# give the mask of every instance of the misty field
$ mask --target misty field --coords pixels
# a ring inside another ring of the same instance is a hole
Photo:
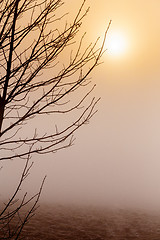
[[[26,226],[23,232],[24,239],[29,240],[137,240],[160,240],[160,216],[148,214],[141,211],[117,210],[109,210],[100,208],[88,207],[72,207],[70,206],[66,207],[58,205],[57,206],[45,205],[41,205],[36,214],[29,224]]]

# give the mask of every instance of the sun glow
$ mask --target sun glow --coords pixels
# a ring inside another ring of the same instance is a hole
[[[127,39],[125,35],[119,32],[113,32],[107,35],[109,36],[107,37],[105,45],[106,45],[107,51],[108,54],[115,57],[119,57],[126,54],[128,46],[128,44]]]

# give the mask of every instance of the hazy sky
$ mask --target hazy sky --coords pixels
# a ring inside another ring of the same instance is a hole
[[[106,43],[108,50],[103,57],[104,63],[98,67],[92,75],[93,82],[98,84],[94,94],[101,97],[101,101],[97,107],[99,110],[96,116],[92,120],[89,125],[83,127],[76,134],[76,141],[74,146],[68,149],[53,155],[46,156],[44,160],[35,161],[33,170],[28,182],[30,182],[29,188],[32,190],[37,188],[41,178],[46,174],[48,175],[43,193],[42,199],[50,199],[53,201],[81,201],[88,203],[94,203],[107,204],[112,202],[116,206],[125,206],[129,205],[141,207],[156,207],[160,209],[160,65],[160,22],[159,18],[160,0],[114,0],[110,1],[106,0],[88,0],[85,6],[91,6],[90,11],[82,26],[82,32],[87,31],[87,42],[94,41],[98,36],[102,36],[111,18],[112,22]],[[12,176],[13,168],[17,172],[13,178],[16,179],[20,170],[13,161],[5,167],[1,176],[4,180],[5,171],[7,171],[6,180],[5,191],[8,192],[8,188],[12,185],[7,177],[8,173]],[[74,17],[75,11],[82,1],[68,0],[65,9],[68,9],[70,18]],[[117,47],[114,53],[109,48],[110,37],[114,41],[121,42],[122,51]]]

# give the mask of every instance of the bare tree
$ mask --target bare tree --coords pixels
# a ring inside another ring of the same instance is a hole
[[[43,186],[46,176],[44,178],[42,182],[38,193],[28,198],[27,197],[27,191],[21,199],[19,199],[18,195],[25,180],[28,176],[31,168],[33,164],[33,162],[29,165],[30,156],[29,154],[20,178],[19,183],[10,199],[9,199],[7,203],[4,203],[4,207],[2,206],[1,205],[0,216],[0,238],[1,240],[10,239],[15,239],[13,240],[19,239],[20,236],[24,227],[35,214],[36,209],[40,206],[37,205],[42,191]]]
[[[88,122],[95,112],[95,106],[99,99],[92,98],[91,100],[86,100],[94,88],[93,84],[88,91],[88,85],[90,81],[88,77],[94,68],[98,65],[103,53],[103,49],[106,36],[110,23],[106,31],[101,47],[97,46],[98,38],[95,43],[90,43],[84,50],[83,45],[85,33],[78,41],[77,36],[83,20],[89,9],[83,11],[85,0],[84,0],[75,17],[72,23],[67,23],[62,20],[66,18],[66,14],[62,15],[59,9],[63,4],[63,0],[0,0],[0,153],[0,160],[23,159],[27,161],[20,183],[15,193],[1,213],[0,221],[5,223],[2,225],[7,227],[9,232],[9,223],[15,213],[18,213],[20,208],[28,203],[24,198],[18,207],[6,214],[10,206],[14,203],[16,195],[30,168],[28,165],[29,158],[35,154],[43,154],[52,153],[72,145],[73,141],[73,135],[76,130]],[[64,116],[69,115],[70,123],[59,129],[55,123],[48,131],[44,122],[42,131],[33,127],[32,122],[36,121],[47,115],[54,120],[56,115],[61,115],[64,120]],[[19,230],[24,226],[25,219],[17,226]],[[38,202],[42,187],[36,197]],[[80,113],[75,120],[78,111]],[[83,89],[87,91],[82,94]]]

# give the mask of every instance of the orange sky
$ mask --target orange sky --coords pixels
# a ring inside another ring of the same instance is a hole
[[[49,196],[53,200],[78,201],[77,199],[88,203],[92,202],[105,203],[111,202],[118,206],[130,204],[142,207],[156,207],[160,209],[160,117],[160,49],[159,45],[160,41],[160,23],[159,18],[160,0],[114,0],[110,1],[106,0],[87,0],[86,6],[92,7],[82,26],[82,33],[87,30],[87,39],[88,43],[95,40],[98,36],[102,36],[108,24],[110,19],[112,19],[112,24],[110,28],[108,36],[113,32],[119,31],[126,36],[128,43],[128,50],[123,54],[117,58],[112,57],[106,52],[103,57],[104,63],[98,67],[92,75],[93,82],[97,84],[95,95],[102,98],[98,106],[99,112],[92,120],[89,126],[88,125],[79,131],[76,135],[77,139],[73,147],[63,151],[54,156],[49,156],[43,161],[35,163],[34,171],[38,182],[43,175],[47,173],[48,177],[44,191],[44,199]],[[69,19],[73,17],[75,13],[75,9],[81,4],[81,0],[68,0],[64,8],[70,12]]]
[[[108,38],[110,33],[119,31],[125,34],[128,41],[128,49],[125,54],[118,58],[111,56],[106,52],[103,57],[104,63],[96,69],[92,75],[93,81],[97,83],[96,95],[102,97],[97,116],[92,120],[90,125],[81,130],[77,135],[77,139],[75,147],[67,151],[68,155],[67,161],[59,163],[59,167],[64,175],[64,183],[62,184],[59,174],[55,172],[58,180],[60,188],[64,188],[65,196],[74,189],[74,197],[88,201],[92,200],[106,202],[114,202],[118,205],[124,205],[129,203],[141,206],[157,206],[160,201],[160,188],[159,184],[160,180],[159,174],[160,170],[160,84],[160,50],[159,46],[160,38],[160,23],[159,18],[160,0],[142,0],[114,0],[110,1],[102,0],[89,1],[85,4],[92,7],[82,26],[82,32],[87,30],[87,38],[88,42],[92,41],[103,34],[108,24],[110,19],[112,19],[112,24],[109,31]],[[68,0],[71,15],[75,13],[75,9],[80,3],[80,1]],[[61,153],[59,158],[63,159],[63,153]]]
[[[113,20],[109,31],[108,38],[110,37],[110,34],[118,32],[122,33],[122,36],[125,35],[128,46],[126,53],[117,59],[112,57],[106,53],[104,57],[104,64],[100,70],[103,74],[110,75],[108,79],[112,80],[112,82],[116,81],[118,75],[122,76],[121,81],[122,83],[122,78],[128,82],[128,78],[134,78],[134,82],[141,76],[141,82],[143,77],[148,78],[149,75],[154,76],[159,70],[159,62],[160,50],[159,46],[160,38],[160,24],[159,17],[160,1],[158,0],[153,1],[149,0],[137,0],[133,1],[127,0],[114,0],[110,1],[104,0],[94,1],[88,0],[85,7],[90,6],[90,11],[85,19],[82,28],[82,32],[87,31],[87,38],[88,42],[93,41],[99,36],[103,37],[104,32],[110,20]],[[81,1],[68,0],[66,6],[69,10],[70,16],[73,16],[75,13],[75,9],[80,5]],[[74,6],[71,9],[70,6]]]

